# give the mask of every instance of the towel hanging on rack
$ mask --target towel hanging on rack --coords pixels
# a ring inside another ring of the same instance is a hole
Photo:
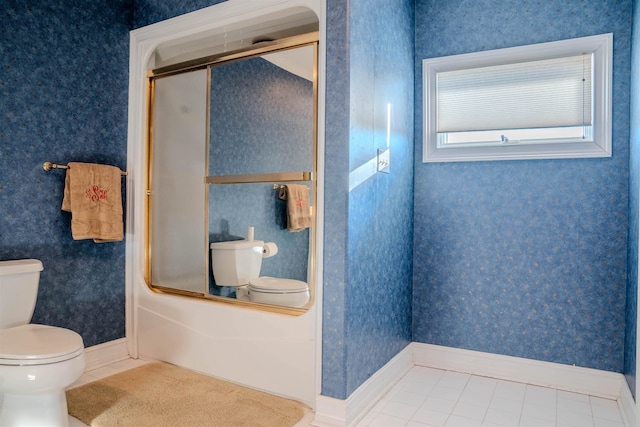
[[[123,213],[121,191],[121,171],[117,167],[105,165],[70,162],[66,174],[62,210],[72,212],[71,231],[74,240],[91,239],[98,243],[123,240]]]
[[[311,223],[311,217],[309,203],[309,189],[307,186],[298,184],[286,184],[279,187],[278,195],[280,199],[287,201],[287,230],[291,232],[298,232],[310,227]]]

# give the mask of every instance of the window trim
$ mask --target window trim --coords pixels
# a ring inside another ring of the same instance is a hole
[[[612,69],[613,35],[609,33],[594,36],[529,45],[427,59],[422,60],[423,82],[423,162],[442,162],[496,160],[511,160],[612,157]],[[449,71],[518,62],[523,62],[577,55],[584,53],[594,53],[593,86],[593,142],[549,142],[470,147],[466,146],[453,146],[439,147],[436,129],[436,78],[438,72]]]

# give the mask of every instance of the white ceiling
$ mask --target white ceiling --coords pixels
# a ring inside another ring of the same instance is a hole
[[[228,26],[224,26],[193,37],[187,37],[168,43],[160,45],[155,51],[155,62],[151,68],[160,68],[186,61],[249,47],[260,41],[281,39],[318,30],[319,25],[317,16],[311,10],[304,8],[290,9],[286,15],[280,13],[261,17],[260,22],[241,22]],[[283,62],[291,62],[293,53],[283,55]]]

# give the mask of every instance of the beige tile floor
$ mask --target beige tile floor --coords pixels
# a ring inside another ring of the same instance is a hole
[[[415,366],[357,423],[357,427],[626,427],[616,401],[553,389],[473,375]],[[87,372],[71,387],[77,386],[142,365],[145,361],[129,359]],[[295,427],[310,427],[313,419],[313,413],[309,412]],[[85,424],[70,416],[70,427],[85,427]]]

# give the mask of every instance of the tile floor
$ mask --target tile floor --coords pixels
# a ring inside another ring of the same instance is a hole
[[[580,427],[626,427],[616,401],[564,391],[454,372],[416,366],[409,371],[356,426],[361,427]],[[142,365],[144,361],[130,359],[87,372],[73,386],[77,386]],[[313,419],[313,415],[310,411],[295,427],[309,427]],[[70,427],[86,427],[83,423],[70,416]]]
[[[546,427],[625,427],[616,401],[564,391],[454,372],[416,366],[411,369],[359,423],[359,427]]]

